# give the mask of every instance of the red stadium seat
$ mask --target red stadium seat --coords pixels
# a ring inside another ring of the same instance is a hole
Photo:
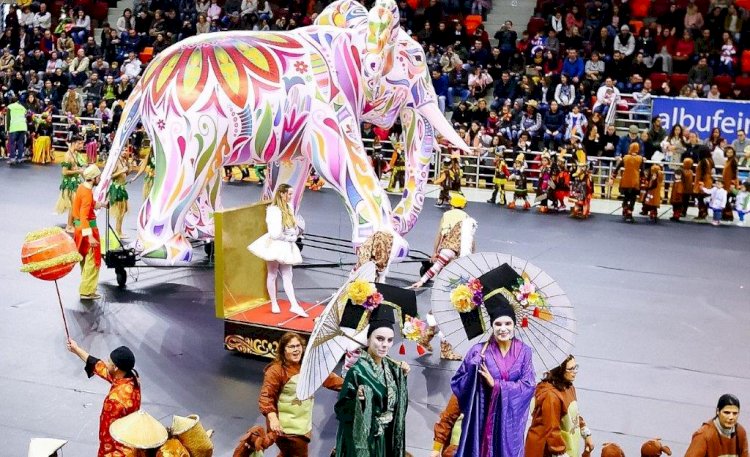
[[[670,80],[672,88],[675,92],[679,92],[687,83],[688,79],[688,74],[673,73]]]
[[[660,88],[663,83],[669,79],[668,75],[666,73],[658,72],[653,72],[655,73],[651,73],[650,78],[652,83],[652,87],[657,89]]]
[[[647,17],[650,5],[650,0],[634,0],[631,4],[631,13],[633,18],[641,19]]]
[[[636,36],[640,35],[640,31],[644,25],[643,21],[637,20],[631,20],[629,23],[631,33]]]
[[[740,76],[735,79],[735,86],[740,88],[745,95],[746,93],[750,92],[750,77],[744,77]]]
[[[746,50],[742,52],[741,64],[741,68],[743,73],[750,73],[750,50]]]
[[[482,15],[467,15],[464,20],[464,27],[468,36],[472,36],[478,26],[482,24]]]
[[[750,10],[750,0],[735,0],[735,2],[734,2],[737,7],[739,7],[743,8],[747,10]]]
[[[139,55],[139,60],[144,64],[148,64],[153,57],[153,47],[146,47]]]
[[[98,1],[92,6],[90,10],[91,18],[101,22],[105,21],[107,19],[109,6],[106,2],[102,1]]]
[[[546,26],[546,22],[544,18],[536,17],[532,17],[529,21],[527,28],[530,37],[534,37],[538,31],[544,30]]]
[[[727,75],[721,75],[713,77],[713,84],[717,85],[722,96],[728,95],[731,91],[732,86],[733,78]]]

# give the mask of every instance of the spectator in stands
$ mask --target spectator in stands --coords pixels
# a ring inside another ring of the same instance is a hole
[[[438,104],[442,113],[446,111],[446,102],[449,96],[448,86],[449,84],[448,76],[442,73],[439,68],[433,68],[431,72],[432,80],[433,87],[438,98]],[[451,110],[452,110],[452,105],[450,106]]]
[[[568,50],[568,55],[563,64],[562,73],[568,75],[572,83],[578,84],[585,74],[585,66],[583,60],[578,57],[578,51],[575,49]]]
[[[97,45],[93,36],[87,37],[86,43],[82,47],[86,55],[92,58],[98,58],[102,56],[102,51],[99,45]]]
[[[674,51],[672,54],[674,71],[681,73],[684,73],[688,71],[692,62],[692,58],[695,52],[695,44],[690,31],[686,30],[683,33],[682,38],[675,43]]]
[[[158,54],[167,48],[172,44],[166,40],[164,33],[160,33],[156,35],[156,39],[152,45],[153,49],[153,54],[154,56]],[[187,25],[190,25],[189,21]]]
[[[714,40],[711,34],[711,29],[705,28],[701,31],[701,35],[695,41],[695,52],[694,61],[697,62],[701,57],[705,57],[709,65],[713,67],[716,63]]]
[[[596,51],[592,51],[590,60],[586,62],[584,70],[585,74],[587,80],[591,81],[592,84],[599,85],[601,81],[601,79],[605,73],[605,62],[600,59],[600,54]]]
[[[585,130],[588,124],[588,120],[582,112],[581,114],[579,105],[573,105],[571,111],[567,114],[565,123],[567,127],[565,135],[565,140],[568,141],[575,135],[582,137]]]
[[[741,33],[743,29],[743,19],[741,15],[738,11],[736,5],[732,4],[727,8],[727,14],[725,18],[724,23],[723,30],[731,34],[732,37],[735,41],[739,42],[741,38]]]
[[[664,28],[661,34],[656,38],[656,42],[658,53],[654,58],[654,66],[655,68],[660,61],[661,63],[661,70],[666,73],[671,74],[673,69],[673,54],[675,50],[676,41],[670,29]]]
[[[565,129],[565,113],[560,110],[557,102],[553,100],[550,105],[549,109],[545,115],[543,120],[544,126],[544,132],[543,139],[545,149],[554,150],[561,144],[564,137]]]
[[[222,8],[218,4],[217,0],[211,0],[210,5],[206,13],[207,17],[209,21],[219,21],[222,16]]]
[[[489,60],[489,54],[488,50],[484,47],[481,40],[475,40],[472,48],[468,56],[468,63],[474,66],[485,68]]]
[[[74,25],[70,32],[71,36],[76,44],[81,44],[85,42],[91,28],[91,22],[90,17],[83,9],[79,9],[75,20]]]
[[[142,68],[142,63],[139,59],[135,52],[131,51],[128,55],[128,58],[123,62],[122,69],[123,74],[127,75],[130,79],[135,79],[139,77]]]
[[[635,42],[635,53],[642,53],[644,61],[649,68],[653,67],[654,61],[654,57],[656,54],[656,43],[651,34],[652,32],[649,27],[643,27],[640,32],[639,36]]]
[[[84,107],[84,100],[81,94],[76,91],[76,85],[72,84],[68,86],[68,90],[63,97],[61,103],[62,112],[68,115],[79,116]]]
[[[90,66],[90,60],[88,56],[86,56],[83,48],[79,48],[75,57],[72,61],[69,68],[69,72],[71,76],[71,80],[77,85],[85,82],[87,78],[87,72]]]
[[[606,64],[606,76],[616,81],[626,82],[629,74],[630,74],[630,61],[626,60],[623,55],[619,50],[615,50],[612,59]]]
[[[703,16],[695,3],[687,4],[684,20],[685,31],[689,32],[694,36],[699,36],[700,31],[704,24],[704,20]]]
[[[452,106],[454,102],[454,97],[457,93],[461,101],[466,101],[470,95],[470,91],[468,85],[468,75],[467,71],[463,69],[463,65],[459,61],[448,75],[449,76],[448,103]]]
[[[616,148],[618,145],[620,140],[616,131],[616,127],[612,124],[608,124],[604,130],[604,134],[601,135],[602,156],[611,158],[615,157]]]
[[[554,99],[561,108],[565,111],[568,112],[575,102],[576,96],[575,86],[571,83],[567,74],[563,73],[560,77],[560,83],[556,86],[554,94]]]
[[[714,84],[712,84],[706,96],[707,99],[715,99],[717,100],[721,98],[721,95],[719,91],[718,85]]]
[[[63,31],[57,39],[54,44],[55,48],[59,52],[61,57],[65,58],[69,55],[75,55],[75,44],[73,40]],[[47,44],[43,44],[43,49],[47,48]],[[45,35],[45,41],[49,40]],[[51,33],[50,37],[54,36]]]
[[[93,102],[95,106],[100,102],[103,96],[104,82],[99,78],[99,74],[95,71],[91,73],[89,80],[86,83],[83,89],[83,93],[85,97],[86,102]]]
[[[630,32],[629,26],[626,24],[621,26],[619,34],[614,38],[614,42],[613,46],[615,51],[619,51],[626,58],[631,56],[635,50],[635,40],[634,36]]]
[[[537,142],[541,140],[543,132],[542,127],[542,117],[538,110],[538,102],[535,100],[528,100],[526,103],[526,108],[522,115],[519,127],[520,131],[528,133],[529,139],[532,143],[532,147],[536,146]]]
[[[471,98],[479,98],[484,96],[487,88],[491,85],[493,81],[487,70],[480,66],[476,66],[468,77],[468,86]]]
[[[750,146],[750,142],[748,139],[744,130],[737,130],[737,138],[731,143],[731,147],[736,151],[738,155],[743,154],[746,148]]]
[[[462,65],[463,63],[459,56],[455,53],[452,45],[449,45],[444,53],[440,59],[440,64],[442,67],[443,72],[449,73],[458,65]]]
[[[721,132],[718,127],[714,127],[711,132],[710,136],[705,141],[704,143],[712,152],[715,148],[720,147],[721,143],[726,140],[721,136]]]
[[[546,50],[553,52],[556,56],[560,54],[561,43],[558,37],[558,33],[554,30],[549,30],[546,42]]]
[[[479,99],[475,105],[471,108],[470,112],[471,120],[476,121],[482,126],[486,125],[490,112],[487,106],[487,102],[483,99]]]
[[[688,74],[688,84],[700,94],[705,93],[710,89],[710,85],[713,79],[713,70],[708,66],[706,58],[700,58],[697,65],[691,68]]]
[[[609,109],[615,108],[620,98],[620,92],[614,84],[614,81],[612,77],[607,77],[604,84],[597,90],[596,98],[596,102],[593,107],[593,110],[601,113],[606,118]]]
[[[133,90],[133,86],[128,75],[122,74],[119,81],[117,86],[118,100],[127,100]]]
[[[33,24],[34,27],[38,27],[43,30],[50,30],[52,23],[52,18],[51,13],[47,11],[47,7],[46,3],[41,3],[39,6],[39,11],[34,15]]]
[[[117,21],[116,24],[116,30],[121,34],[127,33],[131,29],[133,29],[135,25],[133,16],[131,8],[125,8],[122,15]]]
[[[198,20],[196,26],[196,34],[201,34],[208,33],[209,31],[210,24],[207,20],[206,15],[201,13],[199,14],[198,15]]]
[[[724,32],[722,36],[723,42],[721,49],[720,57],[719,74],[726,74],[730,76],[734,76],[737,56],[737,50],[733,40],[729,32]]]
[[[498,46],[500,49],[503,60],[506,64],[515,51],[516,49],[516,43],[518,39],[517,32],[513,30],[513,22],[507,19],[499,31],[495,33],[494,38],[498,40]]]
[[[628,152],[630,145],[634,143],[637,143],[639,147],[639,154],[643,155],[645,151],[643,143],[640,137],[639,131],[637,125],[631,125],[629,129],[627,134],[620,137],[615,154],[618,157],[624,157]]]

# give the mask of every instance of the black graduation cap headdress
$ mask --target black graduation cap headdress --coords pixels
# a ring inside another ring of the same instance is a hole
[[[509,316],[517,324],[517,313],[520,305],[513,295],[512,290],[522,278],[511,266],[506,263],[477,278],[482,285],[483,304],[490,318],[489,327],[499,316]],[[468,339],[472,339],[484,333],[487,326],[483,320],[480,307],[476,307],[472,311],[460,314],[462,323]]]
[[[384,327],[392,328],[396,322],[395,313],[399,316],[398,320],[399,328],[403,330],[407,317],[417,317],[416,291],[380,283],[375,283],[376,290],[383,296],[383,300],[377,308],[369,312],[362,306],[354,303],[350,300],[347,301],[341,320],[340,327],[352,329],[357,333],[361,332],[369,323],[367,337],[376,329]],[[406,349],[402,343],[399,353],[404,354]]]

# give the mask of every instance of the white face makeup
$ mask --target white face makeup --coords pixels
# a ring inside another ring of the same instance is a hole
[[[382,327],[373,331],[368,340],[368,349],[371,354],[381,358],[383,358],[387,356],[390,349],[393,345],[394,341],[394,333],[393,329],[386,327]]]
[[[293,338],[286,346],[285,349],[285,359],[293,363],[300,363],[303,353],[303,348],[302,344],[297,338]]]
[[[509,341],[513,338],[514,334],[514,329],[515,325],[511,317],[507,316],[501,316],[493,321],[493,334],[495,338],[498,342],[505,341]]]

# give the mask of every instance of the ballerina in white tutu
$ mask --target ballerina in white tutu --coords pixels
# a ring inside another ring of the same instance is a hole
[[[266,215],[267,232],[247,247],[249,251],[267,262],[267,288],[271,301],[272,313],[280,313],[280,309],[277,299],[277,288],[276,284],[277,276],[281,275],[284,290],[291,305],[290,311],[302,317],[309,317],[304,309],[300,306],[295,297],[292,281],[293,275],[292,266],[302,262],[301,254],[296,242],[300,231],[299,227],[289,203],[293,195],[293,188],[287,184],[281,184],[276,191],[271,205],[267,206]]]

